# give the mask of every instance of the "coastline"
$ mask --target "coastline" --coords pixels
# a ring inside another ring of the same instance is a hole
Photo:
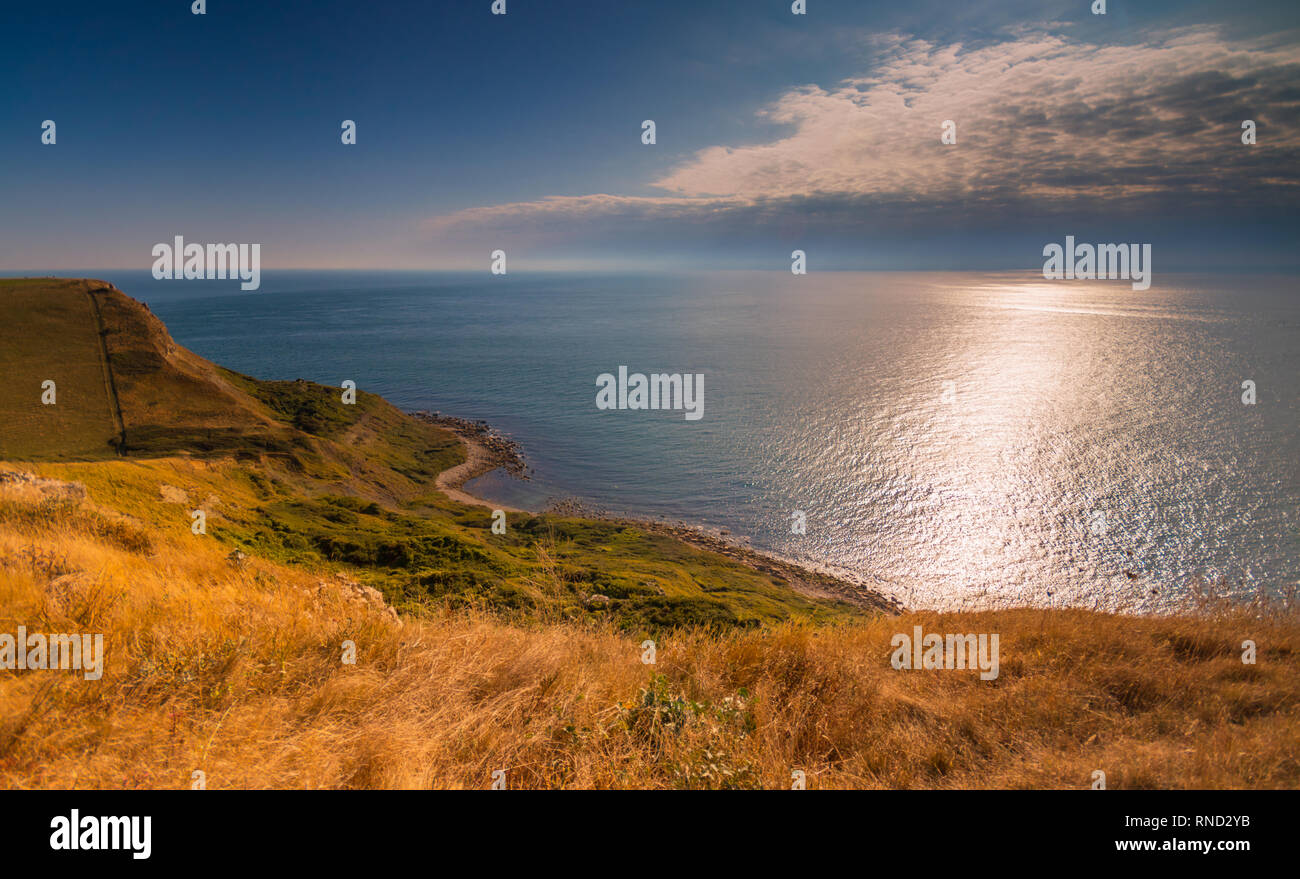
[[[534,512],[509,505],[492,502],[464,491],[463,486],[470,480],[497,469],[504,469],[521,479],[527,479],[526,465],[517,444],[496,432],[483,421],[471,421],[424,410],[406,413],[412,418],[449,430],[460,439],[466,450],[466,461],[439,473],[435,482],[437,489],[453,500],[463,504],[520,513]]]
[[[898,601],[866,584],[836,573],[756,549],[727,534],[682,522],[675,523],[588,510],[577,500],[567,499],[550,505],[545,512],[606,521],[639,528],[652,534],[682,541],[697,548],[723,555],[756,571],[783,580],[792,591],[814,598],[839,600],[888,614],[906,613],[908,609]],[[528,514],[537,513],[484,499],[463,490],[467,481],[497,469],[503,469],[519,478],[527,479],[527,467],[518,444],[493,429],[486,423],[421,410],[407,413],[412,417],[454,432],[466,447],[466,461],[439,474],[436,479],[436,488],[453,500],[468,505]]]
[[[840,600],[862,607],[893,615],[909,612],[907,608],[898,601],[871,587],[838,574],[754,548],[735,538],[694,525],[623,517],[595,515],[591,517],[633,526],[660,535],[676,539],[700,548],[726,556],[757,571],[785,580],[789,588],[808,597]]]

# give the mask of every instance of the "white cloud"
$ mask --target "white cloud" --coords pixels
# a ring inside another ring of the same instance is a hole
[[[768,143],[736,147],[718,145],[704,149],[652,184],[671,194],[648,198],[595,193],[470,209],[430,220],[427,230],[442,233],[471,228],[559,229],[596,224],[674,220],[705,222],[779,215],[782,203],[795,212],[832,201],[933,211],[948,203],[989,207],[1034,201],[1055,204],[1178,197],[1192,201],[1263,189],[1293,195],[1297,183],[1299,55],[1292,41],[1280,47],[1261,40],[1231,42],[1210,27],[1165,32],[1130,45],[1094,45],[1043,31],[1027,31],[1012,40],[971,49],[890,35],[875,38],[870,46],[877,61],[869,73],[825,88],[813,84],[791,89],[760,113],[764,120],[787,125],[791,132]],[[1240,121],[1248,117],[1260,124],[1260,145],[1240,145]],[[956,122],[957,145],[940,143],[942,122]]]
[[[1184,183],[1183,167],[1200,167],[1205,154],[1239,147],[1239,119],[1268,116],[1275,124],[1269,135],[1276,142],[1296,144],[1295,120],[1280,107],[1254,104],[1268,73],[1292,65],[1288,85],[1294,87],[1297,52],[1223,41],[1212,28],[1180,30],[1138,45],[1096,46],[1044,33],[977,49],[892,38],[877,45],[885,57],[870,75],[846,80],[831,90],[810,86],[790,91],[764,113],[769,120],[794,126],[793,134],[767,144],[743,148],[710,147],[654,184],[676,194],[780,198],[812,193],[875,194],[897,197],[998,196],[1013,188],[1020,196],[1118,198]],[[956,122],[958,144],[950,147],[939,142],[942,121]],[[1197,79],[1214,78],[1219,90],[1197,100]]]

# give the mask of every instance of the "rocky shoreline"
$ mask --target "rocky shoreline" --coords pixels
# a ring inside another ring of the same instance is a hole
[[[733,537],[688,524],[610,518],[658,534],[665,535],[730,558],[756,570],[783,580],[795,591],[814,597],[843,600],[853,604],[890,614],[904,613],[906,609],[902,604],[865,584],[791,560],[760,551]]]
[[[416,419],[454,432],[468,444],[476,445],[482,451],[477,464],[481,470],[468,476],[466,480],[498,468],[504,469],[514,477],[525,480],[529,478],[526,460],[518,443],[490,426],[487,422],[481,420],[475,421],[424,410],[417,410],[407,414]]]
[[[755,570],[783,580],[792,590],[811,597],[842,600],[863,607],[891,614],[904,612],[904,606],[868,585],[837,574],[757,550],[747,545],[748,538],[737,539],[724,530],[713,531],[684,522],[670,522],[615,515],[574,498],[564,498],[550,502],[544,512],[553,515],[605,520],[637,528],[726,556]],[[439,476],[439,488],[456,500],[481,506],[501,507],[460,490],[468,480],[499,468],[521,479],[528,479],[527,464],[519,444],[482,421],[474,421],[423,410],[410,413],[416,419],[455,432],[467,446],[467,462]]]
[[[548,505],[546,512],[550,514],[609,521],[679,540],[693,546],[723,555],[756,570],[785,581],[788,586],[798,592],[812,597],[843,600],[853,604],[891,614],[906,612],[906,608],[900,603],[868,585],[832,571],[819,569],[808,564],[785,558],[756,549],[748,545],[749,538],[732,536],[726,529],[714,529],[681,521],[676,522],[612,514],[601,508],[593,507],[575,498],[566,498]]]

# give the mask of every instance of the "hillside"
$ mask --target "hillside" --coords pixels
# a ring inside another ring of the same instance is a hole
[[[99,459],[115,454],[121,433],[104,358],[93,299],[85,282],[0,279],[0,301],[4,302],[5,319],[0,322],[0,388],[0,458],[51,459]],[[46,406],[42,403],[47,381],[54,381],[55,404]]]
[[[7,332],[20,339],[19,322],[40,322],[39,344],[5,349],[3,366],[13,386],[35,388],[35,393],[4,398],[0,424],[10,425],[0,457],[29,463],[38,473],[84,484],[90,497],[137,522],[187,536],[195,509],[206,515],[206,536],[228,548],[286,562],[344,572],[382,591],[401,609],[448,602],[530,613],[540,610],[565,616],[604,617],[644,629],[683,623],[742,625],[792,618],[825,619],[859,613],[852,605],[794,592],[791,579],[626,523],[512,513],[505,536],[491,534],[490,510],[453,501],[435,488],[438,474],[465,461],[465,448],[454,433],[404,414],[379,397],[359,390],[354,404],[344,405],[341,391],[301,380],[262,381],[226,370],[177,345],[149,309],[104,282],[43,280],[0,287],[16,312]],[[55,406],[41,405],[39,376],[54,375],[61,391]],[[123,427],[114,437],[108,413],[117,410]],[[103,364],[90,359],[102,335]],[[825,594],[810,574],[806,593]]]
[[[1177,617],[1137,618],[1077,610],[1010,609],[969,614],[891,613],[883,600],[855,593],[857,604],[821,597],[834,583],[716,552],[625,522],[512,512],[506,535],[491,534],[489,510],[453,501],[436,489],[436,475],[466,460],[460,439],[363,392],[347,407],[336,389],[299,381],[263,381],[227,371],[178,346],[145,307],[102,282],[38,280],[0,283],[0,363],[7,377],[0,410],[0,631],[103,632],[106,654],[102,678],[91,682],[70,671],[0,671],[0,785],[8,787],[189,787],[197,769],[210,787],[489,787],[493,770],[506,769],[510,787],[789,787],[793,769],[806,771],[810,787],[1088,787],[1099,769],[1110,787],[1297,787],[1300,776],[1300,627],[1292,607],[1216,605]],[[890,667],[891,637],[918,625],[931,632],[1000,632],[1002,670],[992,682],[962,671],[898,671]],[[58,403],[42,406],[40,382],[57,381]],[[1256,664],[1240,661],[1243,639],[1259,644]],[[206,513],[206,534],[190,531],[195,509]],[[645,639],[655,640],[655,663],[643,663]]]

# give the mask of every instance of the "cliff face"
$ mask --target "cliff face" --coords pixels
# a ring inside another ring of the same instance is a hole
[[[86,281],[54,279],[0,279],[0,458],[31,460],[91,460],[117,456],[122,431],[95,304]]]
[[[254,397],[233,385],[224,370],[176,344],[160,320],[145,307],[105,281],[81,279],[15,279],[0,285],[0,307],[7,316],[0,331],[0,364],[12,389],[0,396],[0,418],[10,429],[0,432],[0,457],[33,460],[99,459],[122,455],[199,454],[235,447],[238,440],[267,439],[283,432]]]
[[[163,323],[139,302],[104,282],[90,281],[91,293],[100,317],[106,355],[125,431],[124,452],[129,455],[202,454],[235,450],[245,445],[264,446],[285,442],[286,432],[253,396],[233,384],[225,370],[175,343]]]
[[[276,457],[300,470],[351,454],[327,442],[351,428],[377,419],[385,428],[398,424],[404,416],[376,396],[360,393],[355,405],[344,405],[338,390],[306,382],[262,382],[224,369],[176,343],[163,323],[145,306],[105,281],[80,279],[21,279],[0,283],[0,307],[9,312],[0,334],[0,364],[11,386],[0,394],[0,445],[0,458],[19,460],[97,460],[124,456],[136,458],[237,456],[245,458]],[[42,401],[42,381],[54,381],[55,395]],[[430,428],[441,444],[454,444],[445,432]]]
[[[0,305],[10,318],[0,322],[0,368],[9,381],[0,382],[0,459],[31,461],[186,458],[230,459],[268,463],[313,482],[300,490],[346,489],[383,499],[406,497],[432,487],[437,472],[464,457],[457,439],[446,430],[413,421],[378,396],[359,391],[353,404],[344,404],[340,390],[305,381],[261,381],[224,369],[176,343],[163,323],[145,306],[105,281],[80,279],[17,279],[0,282]],[[54,381],[52,402],[42,403],[42,381]]]

